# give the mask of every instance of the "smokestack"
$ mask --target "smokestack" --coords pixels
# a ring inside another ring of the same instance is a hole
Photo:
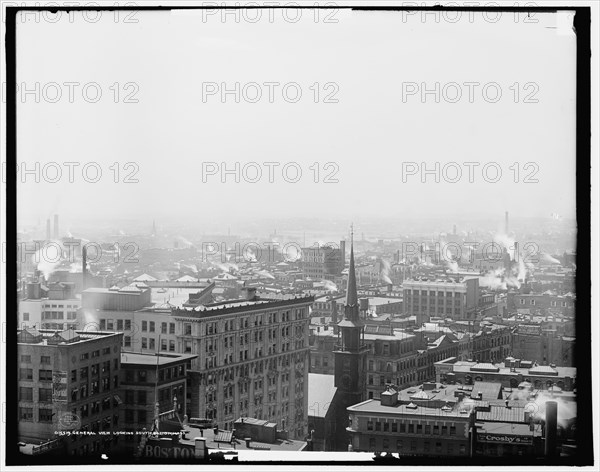
[[[509,235],[508,234],[509,230],[509,213],[507,210],[505,213],[505,234]]]
[[[59,239],[59,218],[57,214],[55,214],[54,217],[54,239]]]
[[[556,446],[557,430],[557,401],[547,401],[545,404],[546,413],[545,430],[545,457],[551,457],[557,454]]]
[[[87,250],[86,245],[83,245],[82,250],[82,290],[85,290],[87,287]]]
[[[51,240],[51,223],[50,219],[47,219],[46,228],[46,240]]]

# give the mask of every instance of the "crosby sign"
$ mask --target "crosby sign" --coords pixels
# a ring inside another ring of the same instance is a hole
[[[485,442],[502,443],[507,444],[532,445],[532,438],[527,436],[513,436],[509,435],[487,434],[483,434],[479,436],[480,441]]]

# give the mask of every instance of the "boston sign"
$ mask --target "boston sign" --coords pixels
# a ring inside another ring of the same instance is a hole
[[[194,447],[179,447],[181,446],[174,447],[154,446],[149,444],[144,447],[144,456],[147,457],[161,458],[182,459],[189,459],[194,458]]]

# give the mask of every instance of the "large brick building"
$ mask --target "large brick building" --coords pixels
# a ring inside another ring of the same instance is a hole
[[[177,343],[181,353],[198,356],[192,360],[190,372],[190,399],[189,414],[194,417],[204,417],[212,420],[224,429],[231,429],[236,418],[245,416],[274,421],[293,438],[303,438],[307,433],[308,344],[309,308],[313,301],[312,297],[283,296],[279,299],[259,299],[254,296],[252,289],[247,289],[249,299],[228,302],[196,309],[173,309],[172,320],[176,323]]]

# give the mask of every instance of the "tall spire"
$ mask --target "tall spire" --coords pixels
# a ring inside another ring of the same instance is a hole
[[[358,298],[357,291],[355,269],[355,265],[353,247],[353,224],[351,227],[351,242],[350,263],[348,273],[348,278],[345,309],[345,318],[356,322],[359,318]]]

